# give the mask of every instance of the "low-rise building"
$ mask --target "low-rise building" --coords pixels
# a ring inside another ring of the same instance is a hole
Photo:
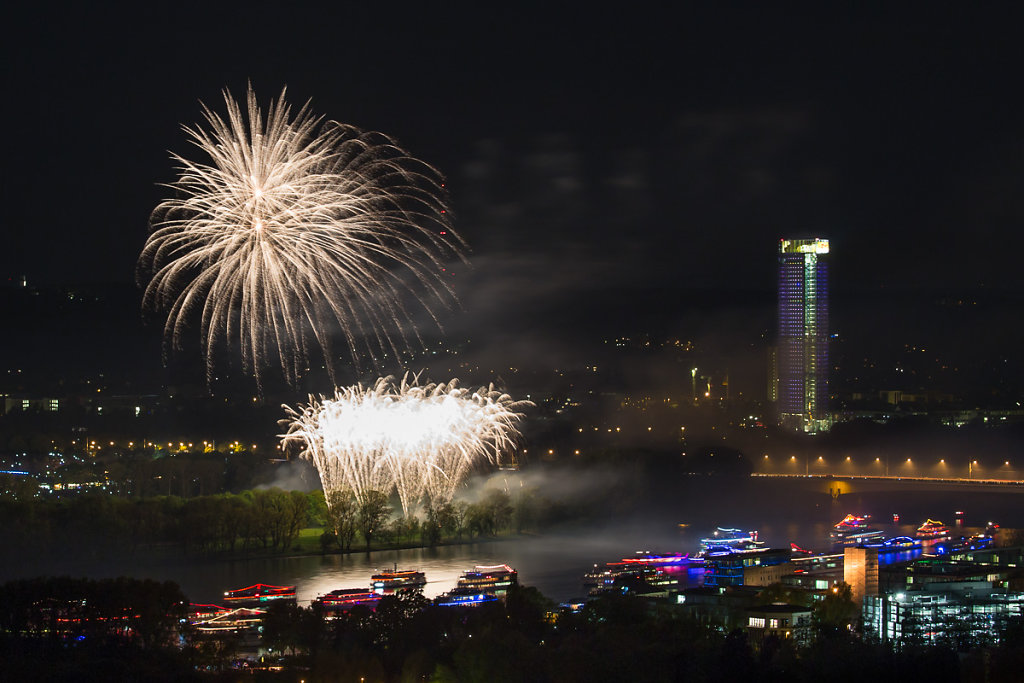
[[[747,610],[747,630],[749,641],[757,648],[769,637],[774,636],[784,640],[792,640],[798,647],[809,644],[813,636],[812,619],[812,609],[804,606],[785,604],[772,604],[762,606],[752,607]]]

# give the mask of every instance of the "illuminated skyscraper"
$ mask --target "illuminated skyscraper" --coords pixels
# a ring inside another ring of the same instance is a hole
[[[794,430],[809,433],[827,432],[830,422],[827,412],[829,353],[828,292],[827,259],[829,240],[816,239],[784,239],[780,241],[779,262],[777,376],[777,408],[780,424]]]

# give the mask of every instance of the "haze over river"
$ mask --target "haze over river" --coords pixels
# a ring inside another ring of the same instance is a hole
[[[800,479],[738,479],[727,482],[693,478],[650,495],[633,496],[624,505],[610,499],[605,507],[607,514],[595,513],[585,521],[537,536],[418,549],[362,553],[232,560],[203,558],[155,559],[143,553],[124,559],[63,557],[59,561],[25,559],[24,564],[0,568],[3,580],[48,573],[99,578],[122,575],[176,581],[193,602],[219,602],[224,591],[260,583],[297,586],[298,604],[306,604],[316,596],[340,588],[368,587],[371,573],[395,566],[424,571],[429,581],[423,592],[430,598],[452,589],[460,573],[476,565],[507,564],[518,570],[520,583],[536,587],[553,600],[562,601],[583,597],[582,575],[596,564],[619,559],[639,551],[696,553],[701,538],[718,526],[756,530],[769,547],[787,547],[791,542],[812,550],[827,550],[830,527],[847,513],[872,514],[874,524],[891,535],[909,534],[927,518],[942,520],[953,529],[955,511],[965,511],[965,534],[994,520],[1006,529],[1024,527],[1024,488],[1017,486],[946,484],[899,481]],[[893,524],[892,513],[899,513],[900,523]],[[841,490],[835,499],[828,489]]]

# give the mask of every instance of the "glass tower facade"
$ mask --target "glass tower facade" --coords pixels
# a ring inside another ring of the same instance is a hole
[[[827,256],[829,252],[829,240],[816,239],[781,239],[779,251],[777,377],[777,407],[780,425],[794,430],[809,433],[825,432],[831,426],[827,410],[829,354],[828,283]]]

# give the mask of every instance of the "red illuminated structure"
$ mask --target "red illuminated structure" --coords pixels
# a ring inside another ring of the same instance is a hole
[[[320,605],[328,615],[333,615],[347,611],[357,606],[362,605],[374,610],[382,596],[378,593],[371,590],[359,588],[355,589],[339,589],[318,597],[313,602]]]
[[[225,603],[233,608],[241,606],[258,606],[269,602],[281,600],[294,602],[296,598],[296,586],[276,586],[264,584],[255,584],[245,588],[227,591],[223,594]]]
[[[940,521],[936,521],[928,518],[917,530],[915,534],[916,537],[923,540],[938,540],[948,538],[950,534],[949,528]]]

